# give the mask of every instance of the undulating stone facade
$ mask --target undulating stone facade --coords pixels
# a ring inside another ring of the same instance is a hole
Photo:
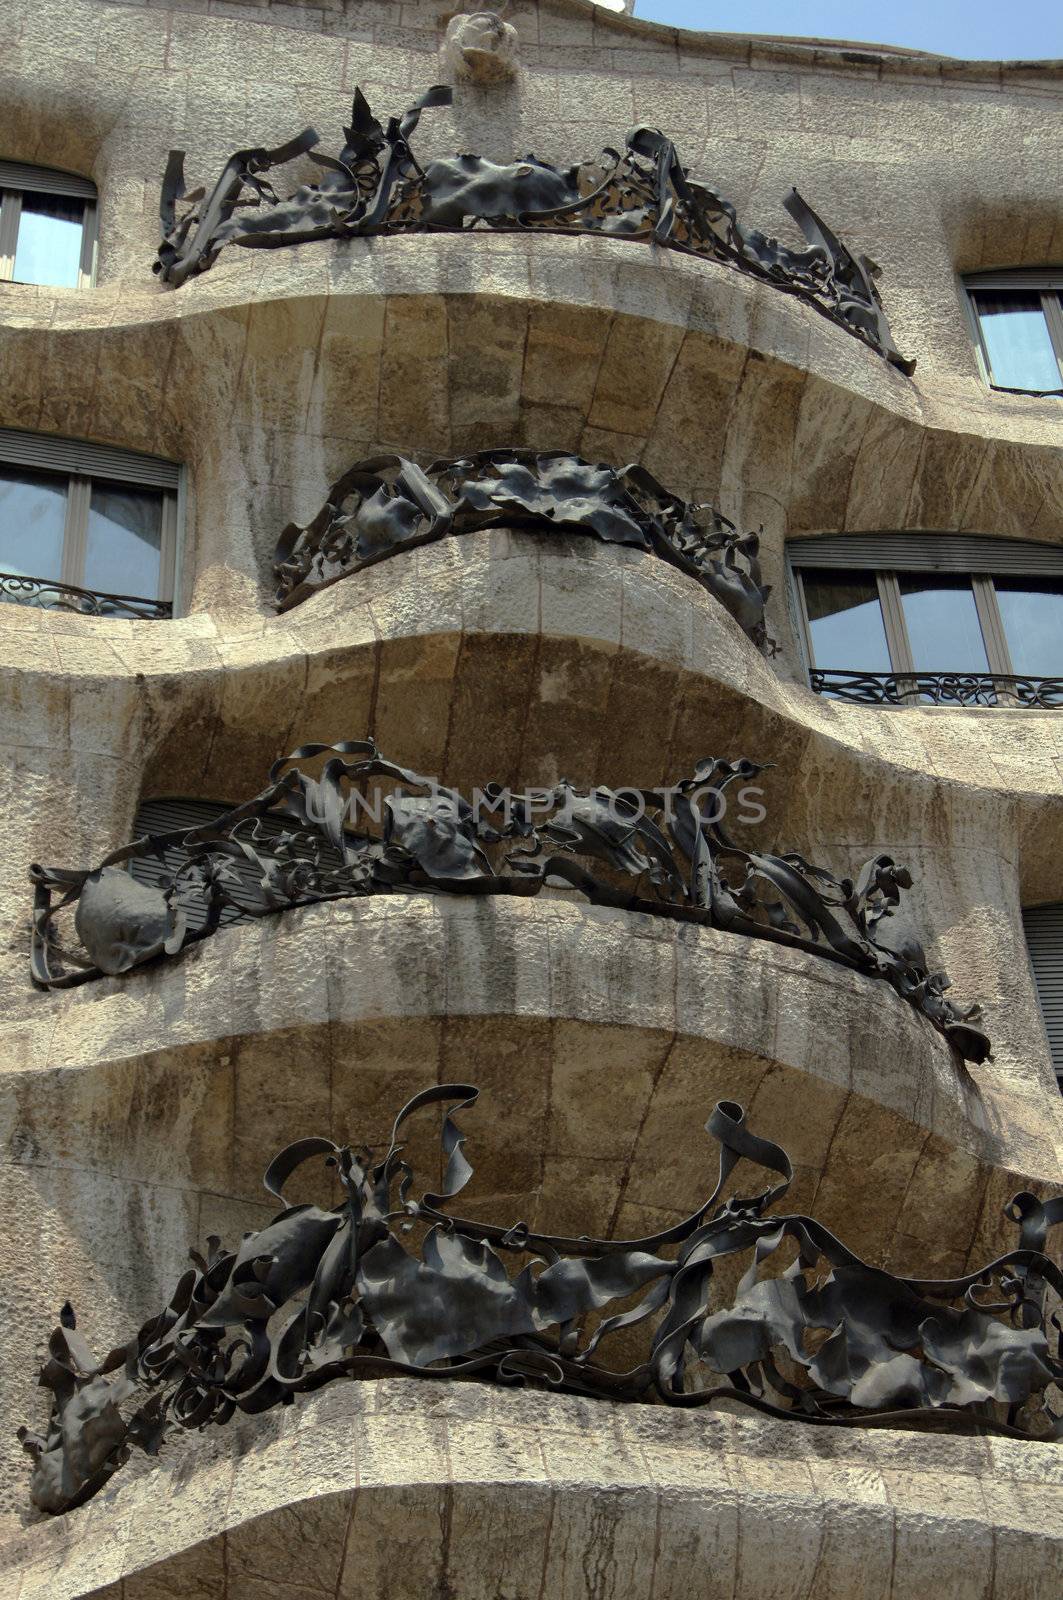
[[[1023,937],[1021,907],[1063,900],[1063,711],[841,704],[810,692],[785,568],[788,537],[891,530],[1063,543],[1063,399],[989,391],[976,359],[958,274],[1063,262],[1063,64],[957,62],[879,47],[675,32],[581,0],[518,0],[500,28],[417,0],[6,0],[0,11],[0,159],[90,176],[99,191],[98,282],[77,291],[0,282],[0,426],[149,453],[183,465],[174,618],[148,622],[0,604],[0,1081],[3,1170],[0,1595],[16,1600],[268,1600],[591,1597],[597,1600],[1058,1600],[1063,1557],[1063,1464],[1059,1442],[949,1429],[811,1426],[731,1402],[695,1411],[503,1385],[371,1375],[202,1432],[172,1430],[157,1462],[139,1454],[87,1504],[50,1519],[32,1506],[18,1425],[46,1433],[49,1396],[36,1380],[62,1302],[98,1355],[125,1343],[165,1302],[194,1248],[264,1227],[277,1212],[260,1179],[276,1150],[309,1135],[385,1148],[395,1110],[429,1084],[479,1084],[473,1214],[552,1234],[638,1240],[674,1226],[715,1182],[702,1124],[723,1100],[794,1163],[787,1211],[813,1216],[867,1262],[910,1280],[960,1279],[1016,1247],[1012,1194],[1048,1199],[1063,1183],[1063,1117]],[[766,822],[740,831],[743,849],[794,853],[843,880],[880,855],[911,869],[889,941],[918,940],[961,1010],[979,1001],[993,1056],[966,1062],[926,1014],[869,974],[781,939],[589,899],[552,878],[538,895],[454,894],[452,882],[295,905],[67,988],[32,981],[33,863],[88,872],[132,838],[138,806],[162,796],[234,804],[262,792],[271,764],[302,745],[368,738],[402,765],[450,786],[661,786],[709,756],[757,762]],[[709,505],[740,540],[768,595],[761,629],[656,546],[518,514],[422,541],[414,510],[392,551],[366,494],[326,580],[278,615],[274,553],[285,528],[305,529],[351,464],[402,457],[416,515],[433,463],[486,451],[561,452],[619,470],[636,463],[683,506]],[[528,175],[527,152],[563,173],[641,125],[662,131],[654,174],[685,168],[735,209],[712,214],[727,247],[688,250],[692,199],[640,194],[661,230],[550,227],[467,200],[481,226],[416,225],[432,164],[469,151]],[[174,148],[202,210],[235,150],[285,198],[309,185],[323,236],[263,249],[224,242],[176,287],[154,274],[162,180]],[[376,121],[374,160],[406,162],[388,227],[373,224],[371,179],[337,167],[358,89]],[[781,203],[793,184],[851,256],[803,237]],[[300,149],[286,177],[246,153],[277,152],[311,123],[332,168]],[[386,126],[437,84],[450,86],[409,134]],[[906,372],[869,334],[878,296]],[[780,235],[790,256],[769,269],[763,235]],[[295,1198],[336,1204],[322,1182]]]

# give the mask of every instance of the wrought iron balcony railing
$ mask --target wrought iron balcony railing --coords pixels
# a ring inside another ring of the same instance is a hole
[[[0,572],[0,600],[52,610],[66,610],[89,616],[152,619],[166,619],[172,616],[172,602],[133,596],[94,592],[56,581]]]
[[[1063,708],[1063,677],[1032,677],[991,673],[884,673],[811,669],[810,684],[815,692],[837,699],[864,704],[912,706],[923,704],[1044,709]]]
[[[310,156],[325,170],[318,183],[267,181],[264,175],[314,151],[320,138],[312,126],[277,148],[234,151],[211,191],[200,187],[185,195],[184,151],[171,150],[159,196],[162,236],[153,270],[175,289],[212,266],[223,247],[280,247],[320,239],[447,231],[460,232],[471,250],[487,231],[587,234],[654,245],[659,260],[666,248],[728,266],[796,296],[910,376],[916,365],[895,347],[876,282],[880,269],[864,254],[849,250],[793,188],[781,203],[805,237],[805,249],[795,249],[740,221],[734,203],[691,175],[666,135],[649,126],[637,126],[627,134],[625,153],[608,147],[595,159],[557,168],[534,156],[503,163],[469,152],[419,165],[409,144],[425,109],[452,105],[451,88],[435,84],[401,116],[378,122],[360,89],[356,89],[343,149],[334,156]]]
[[[429,1084],[399,1110],[387,1153],[311,1135],[288,1145],[269,1163],[263,1185],[282,1211],[229,1252],[214,1235],[157,1314],[101,1362],[92,1355],[69,1300],[62,1306],[37,1382],[53,1394],[44,1434],[20,1427],[17,1435],[33,1461],[31,1500],[53,1516],[73,1510],[99,1492],[135,1449],[155,1458],[167,1436],[226,1424],[239,1412],[262,1415],[330,1382],[401,1375],[436,1382],[491,1381],[632,1403],[740,1407],[802,1425],[915,1427],[1043,1442],[1058,1438],[1063,1362],[1056,1356],[1053,1306],[1063,1289],[1063,1273],[1044,1247],[1050,1230],[1063,1226],[1063,1201],[1020,1192],[1002,1209],[1018,1230],[1015,1246],[963,1277],[906,1279],[864,1261],[816,1217],[775,1211],[793,1184],[794,1169],[786,1149],[752,1131],[741,1103],[719,1100],[704,1128],[718,1148],[718,1183],[697,1201],[681,1196],[661,1232],[633,1239],[539,1235],[504,1213],[482,1221],[456,1214],[473,1170],[460,1117],[479,1097],[474,1084]],[[295,1172],[322,1157],[337,1206],[291,1205],[283,1190]],[[436,1116],[441,1157],[422,1173],[406,1158],[405,1123],[425,1110]],[[731,1192],[730,1174],[740,1160],[770,1174],[769,1187],[751,1195]],[[635,1366],[608,1336],[641,1326],[643,1357]],[[747,1270],[731,1291],[716,1264],[736,1257]],[[768,1262],[780,1250],[798,1259],[782,1273]],[[591,1332],[584,1318],[591,1311],[608,1313]]]

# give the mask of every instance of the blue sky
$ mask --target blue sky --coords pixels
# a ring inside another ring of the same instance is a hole
[[[636,0],[635,16],[685,28],[728,32],[802,36],[899,45],[939,54],[978,59],[1024,59],[1063,58],[1063,0],[1019,0],[1018,4],[989,0],[867,0]]]

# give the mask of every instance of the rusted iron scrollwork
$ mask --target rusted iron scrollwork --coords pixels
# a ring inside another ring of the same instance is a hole
[[[721,1101],[705,1126],[720,1148],[718,1184],[683,1222],[631,1241],[535,1233],[521,1221],[494,1223],[456,1217],[448,1207],[472,1176],[457,1115],[478,1098],[474,1086],[447,1083],[421,1091],[399,1112],[384,1159],[322,1137],[303,1138],[280,1152],[265,1173],[265,1188],[285,1209],[231,1252],[213,1235],[162,1309],[129,1342],[96,1361],[65,1304],[40,1376],[54,1400],[45,1435],[19,1432],[34,1461],[31,1496],[48,1513],[66,1512],[96,1494],[136,1448],[155,1456],[169,1431],[226,1423],[236,1412],[259,1413],[341,1377],[478,1378],[627,1400],[657,1400],[688,1407],[729,1401],[773,1416],[829,1425],[924,1426],[1047,1439],[1062,1437],[1063,1362],[1058,1331],[1051,1349],[1045,1299],[1063,1293],[1063,1274],[1043,1251],[1049,1229],[1063,1220],[1063,1196],[1046,1202],[1023,1191],[1005,1209],[1019,1227],[1019,1246],[976,1272],[951,1280],[904,1279],[864,1262],[812,1216],[771,1212],[789,1189],[793,1169],[784,1149],[750,1131],[738,1103]],[[433,1104],[446,1106],[440,1138],[447,1166],[439,1193],[423,1191],[402,1151],[407,1118]],[[298,1168],[322,1156],[338,1180],[344,1197],[333,1209],[287,1203],[283,1189]],[[613,1334],[647,1324],[640,1363],[610,1367],[601,1354]],[[742,1158],[775,1176],[763,1193],[723,1196],[732,1171]],[[752,1258],[729,1306],[714,1281],[714,1262],[741,1253]]]
[[[137,838],[88,871],[31,866],[36,889],[31,958],[33,979],[44,987],[65,988],[105,973],[117,975],[214,933],[227,911],[251,917],[331,899],[411,891],[531,896],[548,886],[573,889],[594,903],[672,917],[805,950],[884,981],[940,1030],[963,1058],[982,1063],[991,1049],[976,1004],[961,1012],[945,996],[949,978],[929,971],[923,949],[912,939],[891,948],[877,935],[912,880],[907,870],[885,854],[868,861],[855,880],[837,878],[796,854],[776,855],[740,847],[723,827],[724,812],[765,768],[750,761],[703,760],[690,776],[661,789],[577,789],[564,780],[551,788],[515,793],[492,783],[469,798],[384,758],[371,740],[305,745],[274,765],[265,790],[201,827]],[[73,909],[78,948],[71,948],[56,928],[56,917]],[[125,868],[143,862],[163,864],[154,884],[137,881]],[[753,801],[738,817],[758,820]]]
[[[282,532],[274,556],[277,610],[284,611],[342,577],[396,553],[453,534],[464,534],[497,525],[588,536],[658,554],[698,581],[722,603],[760,649],[774,654],[765,621],[765,602],[771,589],[762,582],[757,534],[742,535],[713,507],[685,502],[668,492],[639,464],[620,469],[590,464],[571,453],[497,449],[435,462],[425,470],[395,454],[357,462],[330,488],[325,505],[306,527],[292,523]]]
[[[624,153],[607,147],[597,159],[560,170],[532,155],[502,164],[470,153],[419,164],[409,144],[423,110],[452,103],[448,86],[434,86],[402,116],[379,123],[359,89],[354,96],[351,123],[338,159],[317,152],[318,132],[310,127],[277,149],[251,148],[234,152],[210,194],[184,194],[183,152],[171,151],[162,186],[160,209],[162,237],[154,270],[175,288],[213,264],[224,245],[275,247],[329,237],[344,238],[396,232],[487,229],[599,234],[649,242],[728,265],[793,294],[853,334],[906,374],[916,366],[895,347],[875,281],[879,269],[866,255],[853,255],[793,188],[782,202],[807,242],[798,250],[739,222],[734,204],[690,176],[671,141],[658,130],[642,125],[628,132]],[[305,155],[323,170],[317,181],[300,184],[282,199],[264,174]],[[177,206],[183,198],[189,203],[178,221]]]

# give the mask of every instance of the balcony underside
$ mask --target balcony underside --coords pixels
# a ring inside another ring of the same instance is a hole
[[[33,1527],[5,1553],[22,1600],[96,1600],[202,1594],[217,1600],[349,1600],[366,1594],[396,1600],[446,1594],[457,1600],[617,1599],[651,1592],[656,1600],[900,1600],[1056,1600],[1059,1573],[1061,1491],[1054,1479],[1051,1445],[936,1437],[882,1430],[826,1430],[718,1412],[684,1414],[473,1385],[443,1387],[400,1379],[335,1386],[275,1417],[234,1422],[223,1435],[190,1435],[142,1478],[111,1485],[93,1504],[51,1525]]]
[[[270,587],[257,563],[289,516],[317,509],[325,486],[358,457],[398,449],[421,460],[502,445],[571,450],[619,465],[638,459],[675,492],[718,500],[727,516],[768,533],[892,529],[979,531],[1005,536],[1058,538],[1063,530],[1057,402],[967,393],[958,405],[952,386],[908,381],[853,338],[777,290],[720,267],[607,240],[426,236],[303,246],[282,252],[237,252],[173,295],[95,291],[98,325],[47,292],[27,305],[5,335],[0,377],[0,424],[95,438],[187,462],[197,494],[194,605],[257,611]]]
[[[181,793],[231,799],[260,787],[269,763],[301,742],[374,733],[379,744],[404,762],[458,784],[556,782],[658,783],[710,752],[776,762],[765,778],[772,818],[800,844],[808,829],[836,838],[853,805],[834,812],[821,773],[835,765],[876,787],[884,841],[919,838],[927,783],[957,799],[998,795],[1018,806],[1017,828],[1025,849],[1035,849],[1044,811],[1058,799],[1056,718],[1011,707],[903,707],[892,710],[830,702],[777,675],[711,595],[658,557],[583,538],[497,529],[399,554],[344,579],[284,615],[237,625],[201,614],[166,624],[85,618],[12,606],[0,610],[0,670],[8,673],[11,744],[136,764],[145,794]],[[123,840],[124,816],[93,847],[99,855]]]

